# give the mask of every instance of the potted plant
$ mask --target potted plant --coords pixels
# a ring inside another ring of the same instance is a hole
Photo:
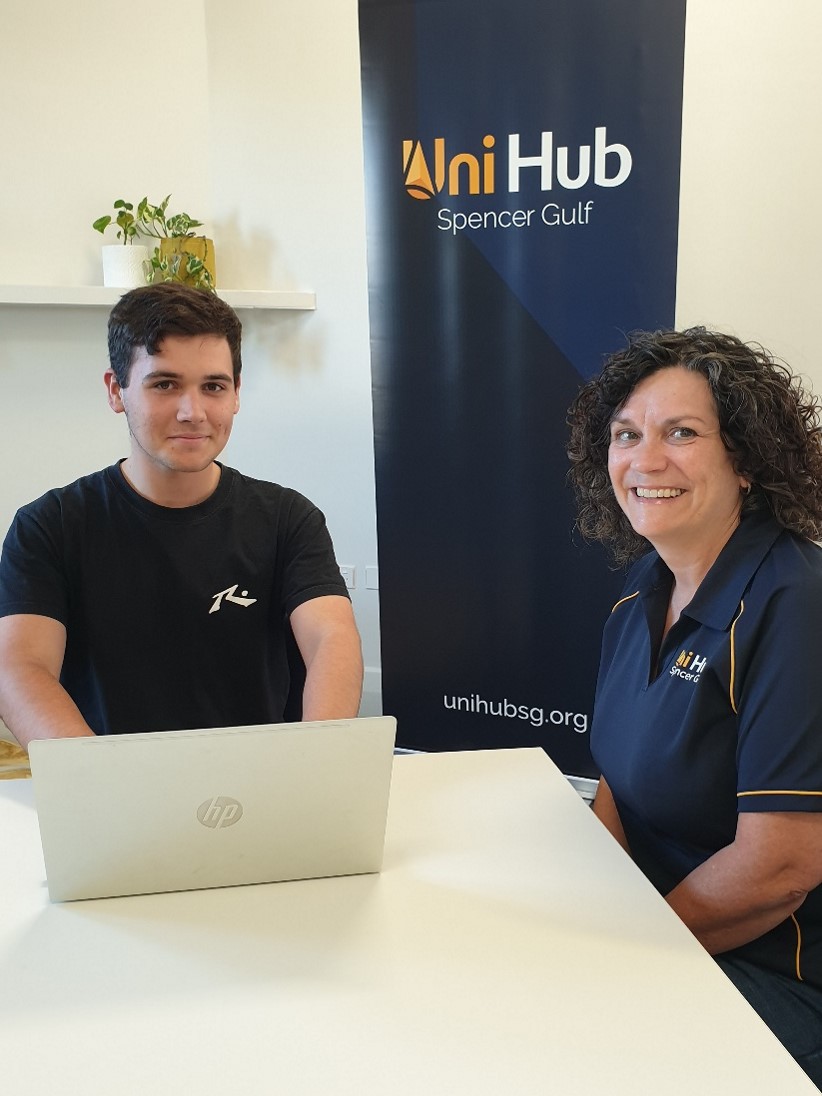
[[[109,214],[101,217],[94,221],[92,227],[103,235],[110,226],[115,228],[119,244],[104,244],[102,248],[103,278],[104,285],[128,288],[143,284],[145,279],[145,264],[150,258],[148,247],[134,242],[140,232],[132,203],[127,202],[123,199],[118,199],[113,203],[114,215]]]
[[[139,234],[159,240],[148,260],[147,281],[177,281],[197,287],[213,290],[216,286],[216,266],[213,240],[206,237],[196,235],[194,230],[203,224],[186,213],[168,214],[168,207],[171,194],[157,205],[152,204],[144,197],[138,204],[135,216],[136,229]]]

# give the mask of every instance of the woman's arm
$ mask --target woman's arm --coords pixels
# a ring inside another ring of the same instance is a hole
[[[630,855],[630,851],[614,798],[608,785],[604,778],[600,778],[598,789],[593,804],[594,813],[606,827],[611,834]]]
[[[812,812],[740,813],[734,841],[716,853],[688,875],[667,897],[669,904],[711,954],[717,954],[756,939],[783,921],[800,907],[808,893],[822,882],[822,813]]]

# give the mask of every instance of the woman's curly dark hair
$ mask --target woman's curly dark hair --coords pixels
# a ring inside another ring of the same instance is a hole
[[[649,542],[635,533],[615,498],[607,472],[611,421],[640,381],[662,368],[678,366],[701,373],[708,382],[716,404],[723,443],[733,455],[736,471],[751,481],[752,489],[742,502],[742,514],[766,506],[785,528],[814,540],[822,537],[822,432],[819,403],[803,390],[797,377],[759,345],[744,343],[735,337],[697,327],[682,331],[639,332],[630,336],[627,347],[608,357],[601,373],[582,387],[569,411],[568,421],[571,431],[568,453],[572,466],[569,474],[578,502],[577,526],[585,538],[604,542],[610,547],[618,565],[633,561],[649,549]]]

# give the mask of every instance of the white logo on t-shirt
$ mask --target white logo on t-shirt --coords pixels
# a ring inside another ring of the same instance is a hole
[[[234,585],[214,595],[213,596],[213,604],[209,610],[209,614],[219,611],[221,607],[223,600],[246,607],[255,603],[257,599],[247,597],[248,591],[243,589],[241,597],[235,594],[238,584]]]

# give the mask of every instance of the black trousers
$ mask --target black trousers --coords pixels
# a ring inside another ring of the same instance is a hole
[[[743,959],[719,955],[715,957],[717,963],[815,1084],[822,1092],[822,989],[757,966]]]

